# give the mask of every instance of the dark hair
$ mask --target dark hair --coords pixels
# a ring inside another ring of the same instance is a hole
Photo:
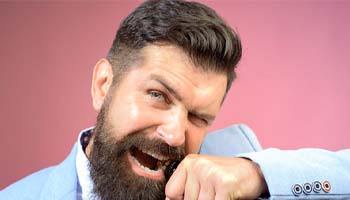
[[[138,51],[149,44],[168,44],[177,46],[183,49],[185,53],[189,56],[196,66],[201,66],[204,70],[218,72],[227,74],[228,79],[226,91],[231,87],[232,81],[236,78],[235,68],[240,59],[242,54],[241,43],[237,34],[218,16],[214,10],[200,3],[177,0],[151,0],[143,3],[138,7],[128,16],[124,20],[120,26],[115,39],[107,57],[113,66],[114,74],[123,71],[134,61],[138,59]]]

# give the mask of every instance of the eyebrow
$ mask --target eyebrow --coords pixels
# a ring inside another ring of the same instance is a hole
[[[179,93],[172,84],[168,82],[165,78],[159,75],[155,74],[151,74],[150,77],[151,80],[154,80],[158,82],[170,92],[173,96],[180,101],[183,99]],[[188,111],[193,115],[194,115],[207,120],[209,124],[214,121],[215,117],[215,116],[208,114],[202,113],[192,110]]]

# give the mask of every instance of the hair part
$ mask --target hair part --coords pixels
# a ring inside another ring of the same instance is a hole
[[[227,83],[226,94],[231,86],[232,82],[236,77],[235,69],[238,63],[241,58],[242,52],[241,42],[238,35],[232,30],[214,10],[200,3],[177,0],[151,0],[143,3],[124,19],[118,30],[112,46],[108,54],[107,59],[111,62],[115,76],[114,84],[119,81],[123,73],[125,73],[131,65],[140,59],[140,50],[150,44],[166,44],[178,46],[186,53],[196,66],[202,68],[203,70],[227,74]]]

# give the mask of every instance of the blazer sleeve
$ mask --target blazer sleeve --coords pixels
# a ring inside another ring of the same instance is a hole
[[[243,153],[238,156],[248,158],[257,163],[260,167],[266,180],[271,199],[276,199],[280,200],[287,199],[350,199],[350,149],[333,152],[321,149],[281,150],[272,148],[257,152]]]

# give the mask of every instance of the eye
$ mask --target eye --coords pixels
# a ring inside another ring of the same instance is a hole
[[[206,119],[202,118],[199,117],[193,114],[189,113],[189,117],[188,115],[190,121],[195,125],[199,127],[204,127],[209,125],[209,123]]]
[[[163,95],[164,94],[158,91],[152,90],[148,92],[151,97],[152,98],[158,101],[166,101],[166,97]]]
[[[198,118],[198,120],[200,120],[202,125],[205,126],[207,126],[209,124],[208,121],[202,118]]]

